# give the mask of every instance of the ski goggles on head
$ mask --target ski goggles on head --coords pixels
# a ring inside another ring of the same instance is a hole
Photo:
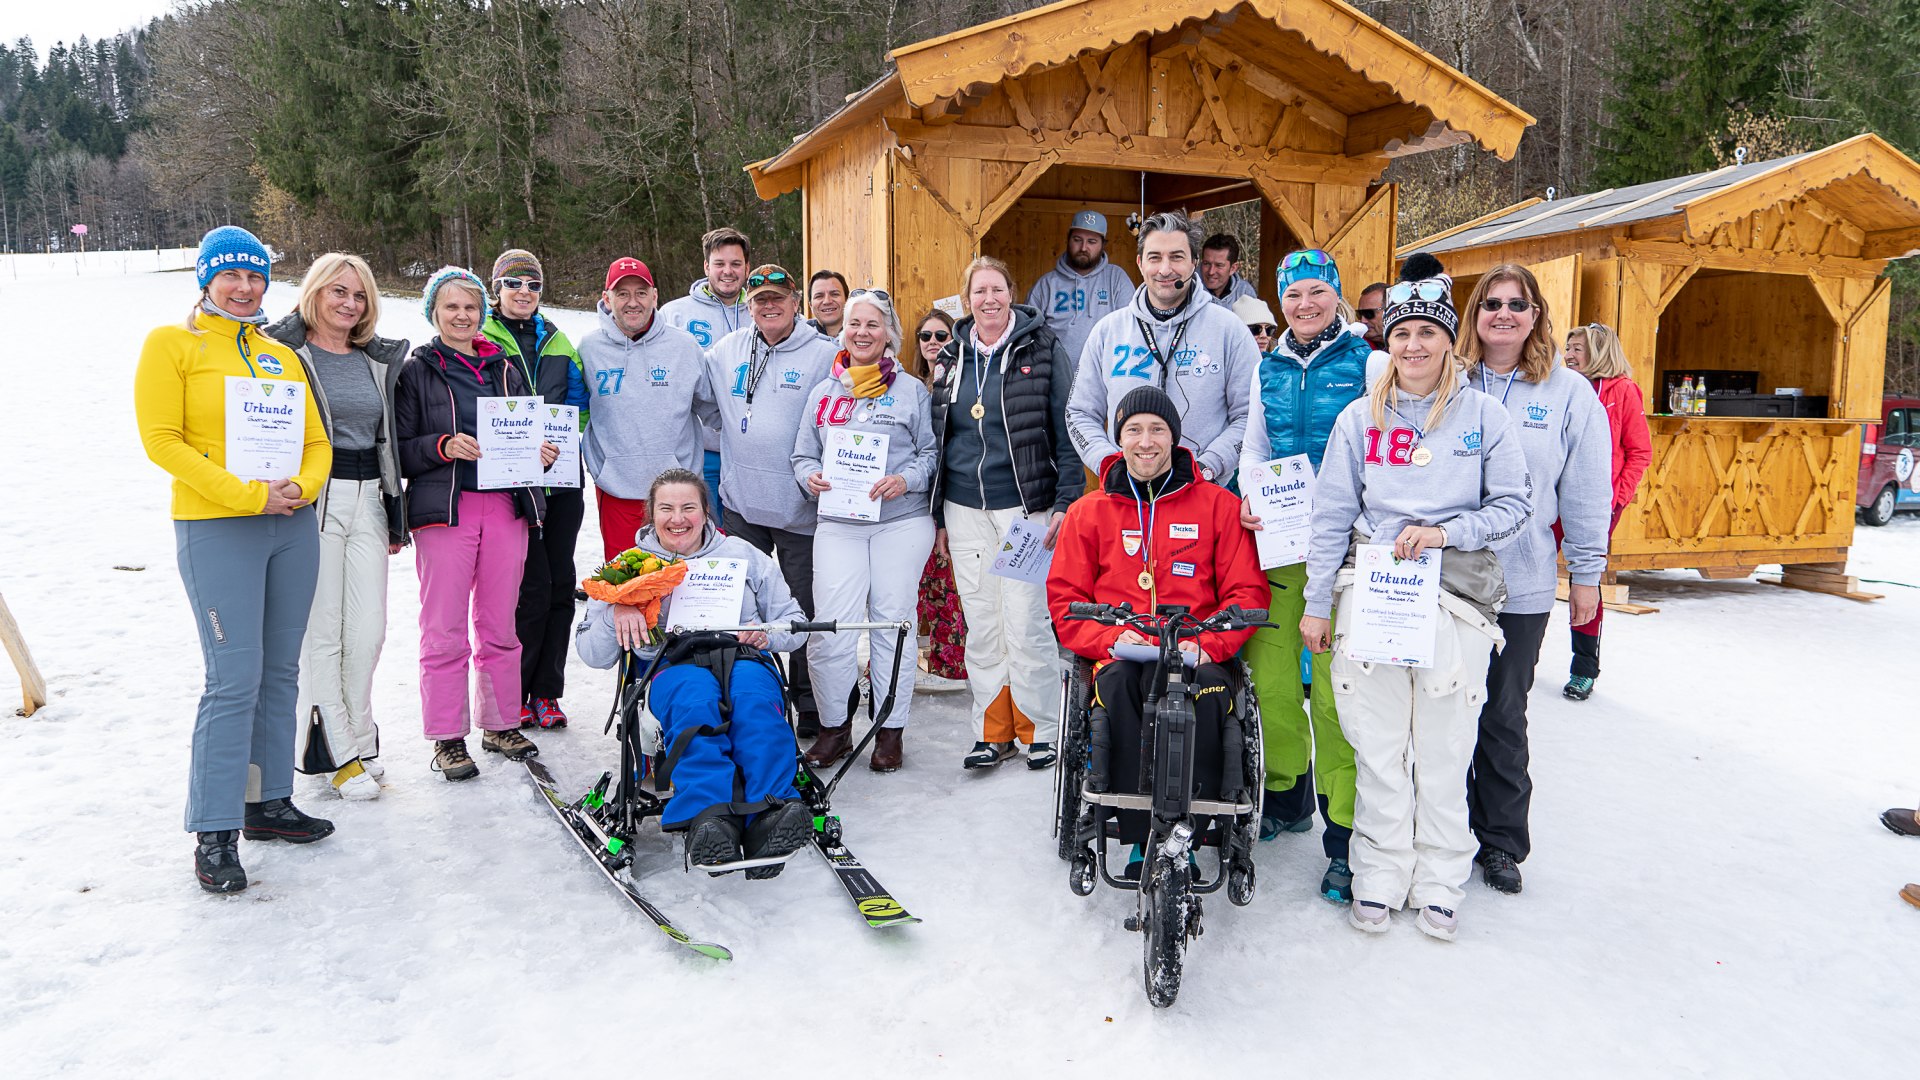
[[[1396,283],[1387,290],[1387,302],[1389,306],[1403,304],[1415,299],[1426,301],[1437,301],[1450,295],[1450,287],[1448,283],[1439,279],[1430,278],[1421,281]]]
[[[543,284],[541,280],[533,278],[511,277],[502,277],[494,280],[502,291],[515,291],[524,290],[537,294],[542,291]]]
[[[748,277],[746,282],[748,289],[758,289],[768,285],[790,290],[795,289],[795,279],[783,269],[773,268],[754,272]]]
[[[1291,285],[1304,280],[1319,280],[1327,282],[1336,292],[1340,291],[1340,276],[1334,258],[1322,249],[1308,249],[1290,253],[1283,259],[1277,272],[1277,284],[1282,293]]]
[[[1334,258],[1319,248],[1292,252],[1284,258],[1281,264],[1281,270],[1292,270],[1298,266],[1307,265],[1318,267],[1334,265]]]

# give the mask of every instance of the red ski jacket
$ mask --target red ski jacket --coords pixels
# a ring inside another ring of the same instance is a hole
[[[1594,385],[1609,422],[1612,439],[1612,508],[1617,512],[1631,501],[1651,461],[1651,441],[1641,390],[1631,378],[1622,376],[1599,380]]]
[[[1152,612],[1156,604],[1184,604],[1200,619],[1235,603],[1244,608],[1266,608],[1271,596],[1267,578],[1260,569],[1253,539],[1239,522],[1239,500],[1223,488],[1196,478],[1191,451],[1180,447],[1169,475],[1155,482],[1155,499],[1135,498],[1121,455],[1111,455],[1102,463],[1100,488],[1081,497],[1068,508],[1048,575],[1048,601],[1057,634],[1067,649],[1093,660],[1105,660],[1124,629],[1066,617],[1071,602],[1131,603],[1135,612]],[[1203,633],[1198,641],[1212,659],[1220,662],[1235,654],[1253,631]],[[1151,572],[1152,589],[1144,588],[1138,579],[1143,570]]]

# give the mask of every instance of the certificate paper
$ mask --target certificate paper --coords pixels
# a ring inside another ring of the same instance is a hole
[[[1046,528],[1024,517],[1015,517],[1003,539],[998,556],[990,569],[990,573],[1009,579],[1045,587],[1053,552],[1045,547]]]
[[[735,626],[741,623],[748,560],[735,558],[689,558],[687,575],[670,594],[665,621],[671,625],[690,630],[701,630],[724,626]]]
[[[831,489],[818,495],[820,516],[867,522],[877,522],[880,516],[881,500],[867,496],[873,485],[885,475],[889,435],[836,428],[829,428],[823,441],[823,478],[831,485]]]
[[[581,470],[579,460],[578,408],[564,405],[542,405],[538,410],[542,417],[545,441],[559,447],[559,453],[553,465],[545,470],[542,479],[543,486],[557,488],[579,488],[581,484]]]
[[[243,481],[282,481],[298,473],[302,457],[305,431],[306,385],[297,381],[234,376],[227,376],[226,383],[225,468]]]
[[[540,417],[542,399],[537,396],[525,397],[482,397],[477,400],[476,437],[482,457],[476,462],[478,483],[481,490],[506,489],[539,486],[543,482],[539,451],[543,433]]]
[[[1261,519],[1261,530],[1253,533],[1262,570],[1302,563],[1307,557],[1315,478],[1308,456],[1304,453],[1244,467],[1241,472],[1240,489],[1249,501],[1253,514]]]
[[[1417,561],[1396,559],[1390,545],[1358,545],[1356,551],[1354,582],[1353,626],[1344,628],[1348,658],[1357,661],[1420,667],[1432,666],[1436,626],[1440,613],[1438,598],[1442,552],[1428,548]]]

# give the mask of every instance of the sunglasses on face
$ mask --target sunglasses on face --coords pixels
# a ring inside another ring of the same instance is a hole
[[[1297,251],[1286,256],[1281,265],[1282,270],[1291,270],[1304,264],[1319,267],[1330,265],[1334,260],[1329,254],[1322,250],[1316,249]]]
[[[1376,317],[1379,313],[1379,308],[1359,308],[1355,310],[1358,317],[1364,320],[1369,320]]]
[[[1491,313],[1498,312],[1504,307],[1515,313],[1525,313],[1533,306],[1530,301],[1523,298],[1516,298],[1505,301],[1490,297],[1483,300],[1480,306],[1483,311]]]
[[[946,330],[940,330],[928,331],[924,330],[918,332],[917,337],[921,343],[934,342],[946,343],[950,338],[950,332]]]
[[[1250,331],[1256,335],[1260,335],[1273,336],[1278,330],[1278,326],[1274,324],[1261,323],[1263,324],[1249,324]]]
[[[747,284],[750,289],[756,289],[768,284],[781,285],[790,285],[793,280],[785,271],[774,271],[769,273],[757,273],[748,277]]]
[[[1415,298],[1427,301],[1436,301],[1447,295],[1449,291],[1447,284],[1442,281],[1430,279],[1416,282],[1404,282],[1398,283],[1389,288],[1387,296],[1389,305],[1396,305],[1406,303]]]
[[[518,291],[523,289],[536,294],[541,292],[543,285],[542,281],[538,279],[511,277],[503,277],[495,280],[501,287],[503,291]]]

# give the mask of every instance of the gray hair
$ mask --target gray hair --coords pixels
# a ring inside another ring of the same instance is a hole
[[[1191,257],[1197,262],[1200,258],[1202,245],[1202,230],[1181,213],[1171,211],[1153,214],[1142,223],[1137,238],[1140,245],[1144,246],[1147,237],[1154,233],[1176,233],[1184,235],[1189,243]]]
[[[842,329],[838,337],[838,343],[845,349],[847,329],[846,322],[854,304],[863,304],[870,307],[879,314],[886,328],[891,354],[897,358],[903,346],[904,335],[901,323],[896,313],[890,296],[883,290],[864,288],[850,294],[843,307],[842,318]]]

